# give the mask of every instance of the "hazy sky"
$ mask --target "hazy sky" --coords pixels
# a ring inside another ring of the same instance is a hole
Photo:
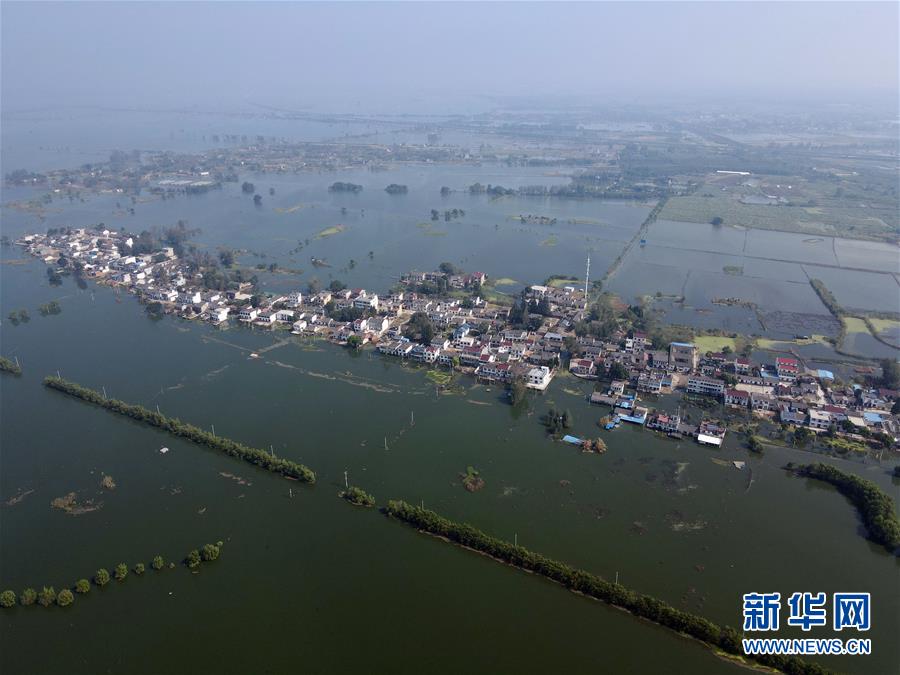
[[[808,96],[842,101],[874,92],[897,94],[898,82],[898,3],[562,3],[299,3],[2,2],[2,109],[18,110],[47,105],[194,106],[261,104],[322,109],[401,108],[400,102],[442,101],[449,109],[482,96],[548,94],[649,100],[699,94],[755,97]]]

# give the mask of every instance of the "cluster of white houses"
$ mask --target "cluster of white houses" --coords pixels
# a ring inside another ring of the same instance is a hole
[[[773,364],[754,364],[750,359],[730,353],[702,353],[693,343],[671,342],[666,349],[654,349],[647,334],[617,332],[605,339],[575,335],[575,325],[584,315],[584,293],[573,286],[532,286],[525,292],[542,314],[528,314],[529,330],[510,327],[509,308],[486,303],[475,290],[487,279],[483,273],[412,272],[402,275],[400,288],[382,297],[362,289],[326,290],[308,294],[298,291],[279,297],[254,296],[249,282],[224,291],[206,289],[202,274],[178,258],[171,247],[148,253],[134,253],[135,239],[128,234],[101,228],[80,228],[25,236],[17,242],[49,264],[64,267],[127,289],[146,302],[159,303],[166,312],[219,324],[235,322],[266,327],[282,326],[297,334],[319,334],[341,344],[375,343],[384,355],[459,369],[486,381],[506,384],[520,378],[529,389],[545,390],[567,357],[571,374],[584,379],[616,378],[637,391],[630,400],[623,390],[598,394],[624,421],[636,421],[672,434],[688,431],[677,415],[652,413],[635,405],[637,394],[665,394],[678,389],[691,395],[712,397],[728,405],[815,430],[860,428],[898,437],[897,417],[890,413],[899,394],[895,391],[834,386],[834,377],[829,371],[805,369],[796,358],[778,357]],[[425,314],[436,332],[427,345],[404,338],[403,329],[410,315]],[[721,439],[725,428],[710,421],[703,433],[692,427],[693,435]],[[428,286],[448,290],[442,294],[420,292]]]
[[[831,371],[806,369],[795,357],[776,357],[773,364],[755,364],[748,358],[729,353],[702,353],[693,343],[672,342],[667,350],[652,350],[646,336],[638,332],[628,336],[615,336],[601,344],[589,339],[576,339],[576,348],[582,353],[570,360],[570,372],[582,378],[599,378],[616,364],[621,364],[618,374],[627,374],[628,379],[623,381],[640,393],[663,394],[679,389],[691,395],[711,397],[733,408],[739,408],[792,426],[804,426],[814,431],[883,433],[897,441],[900,431],[897,416],[891,412],[900,396],[896,390],[867,389],[858,385],[836,388]],[[692,431],[676,414],[654,413],[647,416],[646,425],[668,433],[683,434]],[[607,395],[597,395],[597,402],[610,402]],[[709,437],[718,434],[694,432],[694,436]]]

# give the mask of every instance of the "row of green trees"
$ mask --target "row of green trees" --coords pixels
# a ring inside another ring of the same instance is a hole
[[[19,365],[13,361],[5,357],[0,356],[0,371],[10,373],[16,375],[21,375],[21,369]]]
[[[798,475],[826,482],[832,485],[853,503],[869,533],[869,538],[892,552],[900,545],[900,527],[892,498],[884,492],[873,482],[845,472],[827,464],[819,463],[804,465],[796,465],[789,463],[786,468]]]
[[[375,498],[370,494],[366,492],[362,489],[356,486],[350,486],[345,490],[340,492],[339,496],[349,502],[359,506],[370,507],[374,507],[376,503]]]
[[[170,418],[158,412],[151,411],[141,406],[129,404],[119,400],[106,398],[100,393],[59,377],[50,376],[44,379],[45,386],[101,407],[107,410],[156,427],[194,442],[243,460],[272,472],[307,483],[314,483],[316,478],[314,472],[304,465],[287,459],[277,458],[261,449],[251,447],[224,437],[218,436],[175,418]]]
[[[7,608],[13,607],[19,602],[23,605],[32,605],[37,603],[45,607],[56,605],[65,607],[71,604],[74,600],[74,596],[71,590],[66,588],[57,592],[54,586],[44,586],[39,592],[32,588],[26,588],[18,599],[15,592],[7,589],[0,593],[0,607]]]
[[[793,675],[819,675],[829,672],[819,665],[808,663],[794,656],[769,655],[751,656],[743,654],[740,634],[732,627],[721,627],[702,617],[677,609],[658,599],[638,593],[589,573],[530,551],[523,547],[489,536],[469,524],[452,522],[432,511],[400,501],[389,501],[384,513],[417,528],[557,582],[569,589],[622,608],[637,616],[648,619],[663,626],[697,639],[731,654],[753,659],[759,663]]]
[[[842,308],[835,297],[820,279],[811,279],[810,284],[823,303],[836,318],[840,318],[844,312]]]
[[[91,579],[81,578],[70,588],[64,588],[57,592],[53,586],[45,586],[39,591],[30,587],[24,589],[20,595],[9,589],[0,592],[0,607],[9,608],[17,605],[28,606],[36,604],[46,607],[57,605],[63,607],[71,605],[74,601],[75,593],[83,595],[89,593],[93,584],[102,589],[114,579],[121,582],[127,578],[130,571],[139,576],[145,573],[146,567],[143,562],[136,563],[130,570],[126,563],[121,562],[114,567],[112,574],[105,568],[98,568]],[[218,560],[223,544],[221,540],[214,544],[208,543],[201,548],[190,551],[184,559],[184,564],[191,569],[199,567],[201,563]],[[156,555],[149,565],[155,571],[162,571],[167,565],[162,555]],[[168,563],[169,568],[175,567],[174,563]]]

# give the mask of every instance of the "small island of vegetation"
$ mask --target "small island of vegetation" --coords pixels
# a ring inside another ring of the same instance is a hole
[[[341,182],[339,181],[334,183],[329,187],[329,191],[334,192],[348,192],[357,193],[363,191],[363,186],[361,185],[348,182]]]
[[[392,183],[385,188],[385,192],[389,194],[406,194],[408,191],[408,185],[398,184]]]
[[[18,363],[11,360],[5,357],[0,357],[0,371],[8,373],[15,375],[21,375],[22,371]]]
[[[338,496],[355,505],[369,508],[374,507],[376,503],[374,497],[357,486],[349,486],[347,489],[340,492]]]
[[[470,492],[475,492],[485,487],[485,480],[480,476],[480,472],[471,466],[468,466],[465,473],[461,473],[462,483],[466,490]]]
[[[39,306],[39,312],[41,316],[57,315],[61,313],[61,307],[58,302],[54,300]]]

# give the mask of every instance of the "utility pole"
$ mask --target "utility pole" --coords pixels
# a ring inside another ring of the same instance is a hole
[[[105,386],[102,386],[103,394],[105,400],[107,398],[106,389],[105,391]]]
[[[216,435],[214,424],[211,424],[211,427],[213,436],[217,436]]]
[[[588,254],[586,265],[585,285],[584,292],[585,297],[584,300],[584,315],[586,316],[588,308],[588,289],[589,283],[590,261],[590,257]]]
[[[347,470],[344,471],[345,485],[345,489],[349,489],[348,474]]]

